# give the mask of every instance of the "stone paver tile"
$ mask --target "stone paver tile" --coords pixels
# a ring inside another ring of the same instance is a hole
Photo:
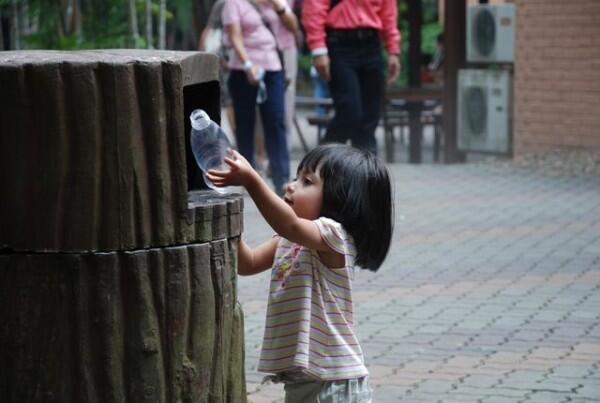
[[[580,398],[593,399],[600,402],[600,382],[587,382],[582,386],[576,389],[576,396]]]
[[[453,329],[453,331],[460,330],[482,330],[489,326],[489,320],[464,320],[460,322],[456,324],[456,325]]]
[[[579,343],[574,346],[572,351],[570,355],[588,355],[600,361],[600,343]]]
[[[449,391],[453,389],[454,381],[431,379],[429,378],[418,384],[418,386],[414,389],[420,393],[436,395],[443,395]]]
[[[555,392],[564,392],[566,393],[575,391],[582,386],[582,381],[574,378],[565,378],[553,377],[551,378],[546,378],[540,381],[537,389],[547,390]]]
[[[501,380],[500,386],[506,388],[513,388],[529,390],[534,390],[540,388],[540,383],[544,378],[544,371],[537,371],[517,370],[508,374],[503,378]]]
[[[415,373],[420,374],[426,374],[431,372],[439,368],[443,364],[439,361],[434,361],[417,360],[406,363],[400,371],[404,373],[405,372]]]
[[[371,379],[378,379],[385,378],[391,376],[395,371],[395,367],[391,366],[370,365],[368,368],[369,372],[369,375]]]
[[[483,357],[475,357],[471,356],[457,355],[449,359],[441,366],[440,370],[448,370],[456,368],[463,369],[472,369],[477,367],[482,364]]]
[[[371,385],[373,392],[373,402],[394,402],[399,400],[406,396],[407,392],[412,388],[410,386],[406,386],[385,384],[375,386]]]
[[[456,383],[469,374],[465,372],[458,370],[454,372],[445,372],[437,370],[427,375],[427,378],[433,380],[439,380],[452,381]]]
[[[513,370],[523,370],[542,371],[546,371],[552,369],[556,365],[556,361],[549,360],[543,359],[539,359],[533,358],[535,359],[526,359],[517,363],[511,366]]]
[[[463,394],[456,394],[452,395],[449,393],[438,401],[438,403],[476,403],[480,402],[480,397],[476,396],[469,395]]]
[[[555,377],[553,376],[564,378],[575,378],[580,379],[589,376],[592,372],[594,368],[590,365],[564,365],[559,363],[559,365],[551,369],[551,370],[547,377]]]
[[[413,387],[426,379],[422,374],[408,373],[400,371],[395,373],[388,376],[375,378],[375,377],[370,378],[370,383],[375,386],[384,385],[388,385],[407,386]]]
[[[514,368],[514,366],[490,366],[482,365],[469,371],[470,376],[471,375],[497,376],[499,377],[503,376],[511,372]]]
[[[572,354],[571,349],[566,347],[562,348],[552,348],[541,346],[542,347],[537,347],[533,349],[531,353],[526,356],[526,359],[536,359],[553,360],[557,360]]]
[[[501,351],[497,351],[499,352],[494,353],[487,357],[484,361],[487,365],[504,364],[513,364],[518,362],[523,361],[524,357],[523,354],[511,352]]]
[[[511,396],[499,396],[494,395],[490,396],[486,396],[482,397],[479,401],[483,403],[518,403],[521,401],[519,400],[515,400],[515,397]]]
[[[250,392],[249,390],[248,397],[250,399],[257,399],[262,398],[271,399],[266,401],[272,402],[284,399],[284,392],[282,384],[276,384],[268,383],[270,384],[259,385],[255,392]]]
[[[535,391],[530,394],[527,397],[524,401],[524,403],[562,403],[571,402],[569,394],[564,393],[560,393],[548,391]]]
[[[516,401],[520,400],[531,392],[528,390],[509,388],[503,387],[500,385],[492,388],[489,394],[494,396],[511,397]]]
[[[547,332],[539,329],[533,330],[525,327],[520,330],[517,330],[513,337],[516,340],[531,342],[538,342],[542,340],[546,337]]]
[[[461,386],[465,387],[476,388],[491,388],[494,386],[499,384],[501,380],[501,376],[493,375],[471,374],[462,379]]]

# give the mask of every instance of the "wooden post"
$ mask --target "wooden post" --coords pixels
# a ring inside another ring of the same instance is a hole
[[[445,139],[444,146],[444,163],[465,162],[465,154],[457,150],[457,78],[458,70],[465,66],[466,17],[466,0],[457,0],[455,1],[448,1],[444,9],[444,82],[443,117],[443,127]]]
[[[409,52],[408,59],[409,69],[408,73],[409,85],[412,89],[421,87],[421,77],[420,73],[421,65],[421,37],[422,15],[422,5],[420,0],[408,0],[408,6],[409,32]],[[420,102],[415,103],[409,103],[407,107],[409,115],[409,128],[410,132],[409,149],[409,162],[414,163],[420,163],[422,159],[421,152],[422,128],[420,117],[421,109]]]

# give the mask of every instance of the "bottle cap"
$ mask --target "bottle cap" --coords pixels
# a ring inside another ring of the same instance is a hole
[[[196,109],[191,113],[190,118],[191,123],[192,127],[196,130],[201,130],[209,126],[211,121],[210,117],[208,115],[205,111],[200,109]]]

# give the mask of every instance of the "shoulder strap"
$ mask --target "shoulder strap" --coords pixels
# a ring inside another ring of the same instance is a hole
[[[275,40],[277,53],[283,70],[284,68],[285,70],[283,57],[279,48],[279,44],[276,36],[271,26],[267,20],[254,0],[247,0],[255,9],[258,13],[261,19],[263,24],[269,31]]]
[[[261,18],[262,22],[272,35],[275,40],[277,45],[277,38],[272,29],[272,28],[262,12],[254,0],[248,0],[248,1],[254,8],[257,12]]]

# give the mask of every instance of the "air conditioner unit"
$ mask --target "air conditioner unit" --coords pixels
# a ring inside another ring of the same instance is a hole
[[[466,46],[467,62],[513,63],[514,61],[515,35],[515,8],[514,4],[499,4],[495,5],[478,5],[467,7],[467,42]]]
[[[508,71],[502,70],[459,69],[458,80],[458,120],[457,124],[458,134],[458,148],[463,151],[469,151],[505,154],[511,151],[511,79]]]

